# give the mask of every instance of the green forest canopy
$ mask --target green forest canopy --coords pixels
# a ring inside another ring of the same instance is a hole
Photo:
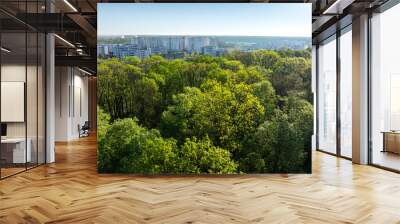
[[[261,50],[250,52],[232,52],[222,57],[214,57],[202,55],[192,55],[182,59],[168,60],[160,56],[152,56],[141,60],[136,57],[127,57],[122,60],[113,59],[98,59],[98,168],[100,172],[143,173],[153,174],[164,173],[255,173],[278,172],[293,173],[310,172],[311,160],[310,150],[313,121],[313,114],[311,86],[311,54],[310,49],[300,51],[286,50],[277,51]]]

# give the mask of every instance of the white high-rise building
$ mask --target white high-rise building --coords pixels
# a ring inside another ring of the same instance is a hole
[[[184,42],[185,38],[183,37],[170,37],[169,40],[169,50],[178,51],[184,50],[185,40]]]

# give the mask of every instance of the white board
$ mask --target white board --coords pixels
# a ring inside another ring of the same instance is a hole
[[[25,93],[24,82],[1,82],[1,122],[24,122],[24,97]]]

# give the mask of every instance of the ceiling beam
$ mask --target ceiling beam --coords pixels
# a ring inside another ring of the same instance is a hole
[[[55,56],[55,65],[58,66],[68,66],[81,67],[85,67],[91,70],[92,71],[97,71],[97,59],[96,57],[88,56]]]
[[[344,10],[345,9],[354,2],[356,1],[354,0],[336,0],[324,10],[323,14],[342,14]]]
[[[88,37],[86,41],[92,46],[95,46],[97,43],[97,32],[96,28],[91,25],[87,20],[86,18],[79,14],[68,14],[67,16],[73,21],[86,33]]]

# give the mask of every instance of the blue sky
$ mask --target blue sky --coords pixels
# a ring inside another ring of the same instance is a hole
[[[165,3],[100,3],[98,6],[98,35],[227,35],[250,36],[296,36],[311,37],[311,4],[252,3],[235,4],[223,3],[218,4],[192,3],[188,4],[178,3],[173,4]]]

